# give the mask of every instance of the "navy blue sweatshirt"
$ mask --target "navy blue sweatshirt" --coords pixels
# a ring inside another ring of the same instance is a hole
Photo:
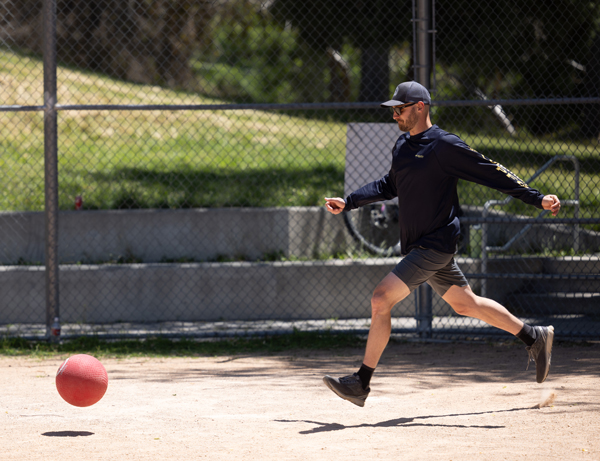
[[[459,178],[495,189],[541,209],[544,195],[529,186],[506,168],[472,149],[456,135],[447,132],[435,125],[414,137],[407,133],[400,135],[392,151],[392,166],[387,175],[356,190],[347,197],[344,212],[378,201],[388,200],[398,197],[401,253],[405,255],[413,248],[420,246],[451,254],[455,253],[460,231],[457,185]]]

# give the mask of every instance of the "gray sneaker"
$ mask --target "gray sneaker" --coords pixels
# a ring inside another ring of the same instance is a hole
[[[535,329],[538,337],[532,346],[525,347],[529,355],[527,370],[531,361],[536,362],[536,379],[537,383],[543,383],[545,380],[549,372],[551,361],[551,353],[553,344],[554,332],[553,326],[544,327],[536,326]]]
[[[363,389],[361,380],[357,373],[348,376],[337,378],[326,376],[322,379],[325,385],[340,397],[353,403],[361,407],[364,407],[365,401],[370,391],[371,388]]]

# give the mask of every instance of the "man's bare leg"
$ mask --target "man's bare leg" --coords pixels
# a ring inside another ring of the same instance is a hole
[[[474,293],[469,286],[462,287],[456,286],[452,286],[446,293],[443,298],[458,314],[479,319],[493,326],[515,335],[520,332],[523,327],[523,322],[513,315],[503,306],[491,299],[478,296]]]
[[[371,303],[371,325],[369,331],[363,364],[374,369],[377,365],[383,352],[389,341],[391,330],[391,311],[394,306],[409,295],[410,291],[406,284],[394,274],[390,273],[377,285],[372,296]]]
[[[551,356],[554,334],[554,326],[533,327],[526,325],[512,314],[504,307],[493,300],[475,295],[469,286],[462,287],[452,286],[442,298],[459,314],[479,319],[493,326],[513,334],[524,341],[527,345],[527,350],[529,354],[529,359],[536,363],[536,379],[537,383],[543,383],[548,375],[551,362]]]
[[[410,294],[409,287],[391,272],[381,281],[375,289],[371,300],[372,310],[371,324],[369,332],[363,364],[357,373],[339,378],[328,376],[323,377],[324,384],[342,398],[362,407],[370,391],[368,385],[372,374],[389,340],[391,332],[391,310],[396,304]]]

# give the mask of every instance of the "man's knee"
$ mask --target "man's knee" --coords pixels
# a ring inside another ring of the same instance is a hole
[[[378,284],[373,293],[371,300],[372,315],[390,315],[390,313],[395,304],[396,304],[410,294],[410,290],[404,282],[393,273],[390,273]]]
[[[458,314],[464,316],[468,316],[472,309],[470,305],[467,303],[461,302],[458,302],[451,304],[452,309]]]
[[[477,295],[473,295],[471,296],[465,296],[458,299],[453,300],[450,304],[452,308],[457,314],[465,316],[469,316],[478,308]]]
[[[373,293],[371,300],[372,315],[386,315],[390,313],[394,304],[391,300],[386,290],[378,286]]]

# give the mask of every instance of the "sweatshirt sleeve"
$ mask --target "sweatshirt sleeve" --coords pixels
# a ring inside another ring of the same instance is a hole
[[[495,189],[543,210],[541,203],[544,196],[537,190],[528,186],[522,179],[502,165],[488,158],[471,148],[458,137],[450,134],[445,137],[444,142],[440,143],[440,147],[436,152],[436,157],[441,167],[447,174]]]
[[[346,199],[346,205],[343,211],[349,211],[374,202],[393,199],[397,196],[396,188],[394,182],[390,177],[390,172],[387,175],[360,188],[350,194]]]

